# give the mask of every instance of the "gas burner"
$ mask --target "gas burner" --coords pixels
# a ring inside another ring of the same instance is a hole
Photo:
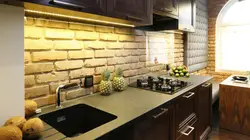
[[[144,90],[149,90],[162,93],[169,94],[173,94],[190,85],[192,84],[189,82],[184,81],[177,79],[175,79],[163,76],[158,77],[146,76],[142,77],[144,78],[138,79],[137,78],[137,82],[133,83],[132,82],[129,86],[137,88],[146,89]]]

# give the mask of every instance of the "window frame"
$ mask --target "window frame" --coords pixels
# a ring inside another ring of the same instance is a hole
[[[240,1],[241,0],[229,0],[224,6],[218,15],[216,21],[216,31],[215,40],[216,40],[215,45],[215,72],[222,72],[239,73],[246,72],[249,70],[231,70],[220,68],[219,64],[220,62],[219,58],[221,53],[221,41],[222,41],[221,37],[222,31],[225,27],[230,26],[234,26],[238,25],[238,26],[241,24],[226,23],[222,23],[223,21],[223,19],[229,9],[236,3]]]

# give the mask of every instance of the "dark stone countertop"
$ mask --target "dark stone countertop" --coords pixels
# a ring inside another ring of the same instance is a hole
[[[140,89],[128,87],[125,91],[121,92],[116,92],[108,96],[102,96],[98,94],[80,98],[66,102],[62,104],[64,107],[68,107],[77,104],[83,103],[96,108],[115,115],[119,118],[114,120],[96,128],[81,135],[71,138],[65,138],[66,136],[56,130],[49,125],[45,124],[45,130],[42,134],[41,140],[58,140],[62,139],[66,140],[70,139],[77,140],[81,140],[85,139],[88,140],[95,139],[104,135],[121,126],[146,113],[160,106],[161,105],[170,101],[199,85],[208,81],[213,78],[209,76],[192,76],[189,78],[178,78],[186,81],[192,82],[192,85],[187,87],[173,95],[168,95]],[[56,110],[54,105],[48,107],[42,108],[43,114],[54,111]],[[158,75],[163,75],[160,73],[155,74],[150,74],[155,76]]]

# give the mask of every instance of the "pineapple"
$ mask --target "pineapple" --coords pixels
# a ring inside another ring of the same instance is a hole
[[[119,91],[123,91],[125,89],[126,85],[125,80],[123,76],[123,73],[121,69],[122,68],[118,68],[115,73],[115,76],[113,80],[113,86],[114,90]]]
[[[100,91],[102,95],[110,95],[112,91],[112,82],[110,80],[110,71],[106,69],[102,74],[102,80],[100,84]]]

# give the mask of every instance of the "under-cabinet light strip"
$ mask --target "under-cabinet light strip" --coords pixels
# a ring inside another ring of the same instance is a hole
[[[58,17],[69,18],[74,19],[87,21],[99,23],[109,24],[116,25],[131,27],[135,27],[135,25],[130,24],[120,23],[108,21],[106,21],[95,19],[86,18],[74,16],[70,16],[61,14],[46,12],[33,10],[26,9],[23,11],[30,13],[40,14],[50,16],[54,16]]]

